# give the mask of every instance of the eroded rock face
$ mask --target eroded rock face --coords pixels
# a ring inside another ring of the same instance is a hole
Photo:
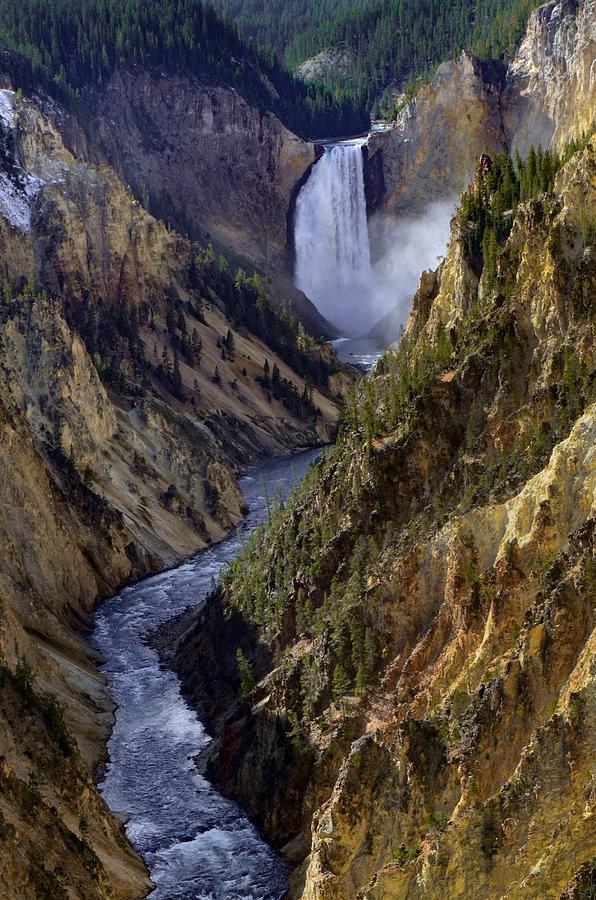
[[[256,266],[267,273],[272,294],[290,304],[314,335],[329,334],[333,331],[308,299],[293,287],[291,226],[295,197],[317,154],[315,146],[290,133],[274,116],[261,114],[231,89],[205,87],[185,79],[157,78],[141,71],[116,73],[98,102],[98,133],[91,140],[74,117],[48,98],[18,101],[8,79],[0,79],[7,86],[0,93],[0,140],[10,173],[0,177],[0,211],[27,240],[14,243],[0,218],[0,248],[5,241],[4,277],[41,275],[45,285],[55,293],[90,288],[108,299],[124,294],[131,298],[163,296],[167,290],[181,291],[190,256],[190,237],[228,249],[249,268]],[[175,233],[160,218],[177,227]]]
[[[100,145],[120,173],[155,214],[174,224],[181,233],[222,245],[266,271],[316,333],[326,330],[322,320],[304,297],[293,290],[288,227],[297,190],[318,155],[314,145],[289,132],[274,115],[261,113],[231,88],[208,87],[188,78],[152,75],[140,70],[116,71],[98,99]]]
[[[596,436],[595,408],[578,421],[567,441],[557,446],[547,466],[504,506],[482,508],[439,531],[434,541],[418,548],[415,596],[431,598],[440,584],[445,599],[427,634],[402,669],[392,690],[397,726],[354,744],[341,770],[332,795],[313,820],[313,846],[304,884],[294,895],[309,898],[403,898],[420,893],[433,898],[477,897],[501,893],[511,897],[558,896],[574,873],[590,855],[593,818],[585,813],[591,787],[589,774],[575,769],[593,746],[594,709],[593,678],[588,661],[593,654],[593,622],[580,562],[592,548],[596,485],[591,457]],[[461,549],[472,535],[481,583],[486,586],[487,604],[464,622],[458,585],[462,570]],[[433,706],[441,710],[443,726],[425,731],[424,722]],[[540,570],[548,559],[557,559],[557,572],[545,577]],[[574,698],[581,694],[581,722],[574,720]],[[389,860],[369,880],[377,858]],[[514,544],[517,563],[509,563]],[[482,679],[487,668],[491,673],[488,683]],[[524,843],[529,828],[532,841]]]
[[[26,360],[22,355],[24,335],[16,333],[14,320],[7,324],[3,310],[0,328],[3,365],[0,380],[0,500],[3,512],[0,523],[1,573],[0,577],[2,702],[0,706],[0,812],[2,816],[0,882],[6,897],[62,896],[69,879],[75,878],[80,897],[144,897],[149,885],[143,865],[129,849],[119,826],[93,787],[92,778],[112,716],[103,683],[80,639],[71,630],[72,622],[85,622],[98,595],[106,594],[152,565],[133,541],[118,512],[83,481],[60,448],[61,439],[70,440],[76,431],[76,452],[88,453],[88,436],[107,438],[115,420],[89,361],[81,362],[76,342],[73,355],[39,384],[40,392],[27,383]],[[33,371],[47,359],[40,345],[48,338],[33,325],[27,330],[40,353],[30,355]],[[78,401],[92,403],[83,419],[69,389],[84,389]],[[62,416],[58,408],[65,389],[67,398]],[[55,700],[64,706],[65,730]],[[77,744],[71,744],[68,734],[76,734]],[[56,329],[63,332],[66,326],[58,320]],[[32,429],[37,410],[42,414]]]
[[[577,4],[571,0],[554,0],[531,13],[524,39],[507,71],[507,86],[502,99],[503,118],[510,148],[524,156],[532,145],[561,150],[567,140],[580,135],[593,123],[596,106],[596,3],[592,0]]]
[[[368,167],[373,168],[377,154],[381,154],[384,190],[381,206],[383,211],[395,216],[419,211],[427,204],[440,198],[455,197],[467,186],[481,152],[495,153],[505,148],[505,139],[499,109],[500,85],[496,79],[491,80],[479,61],[465,51],[455,60],[444,63],[439,67],[431,84],[421,88],[416,98],[402,111],[392,131],[375,133],[369,138]]]
[[[371,135],[366,169],[372,211],[379,209],[392,216],[421,212],[427,204],[441,198],[455,198],[470,182],[481,154],[501,151],[527,153],[531,144],[560,151],[568,140],[578,137],[592,125],[596,104],[596,4],[591,0],[578,4],[570,0],[554,0],[531,12],[524,38],[506,72],[486,67],[465,51],[458,59],[440,65],[430,86],[424,86],[400,114],[392,129]]]

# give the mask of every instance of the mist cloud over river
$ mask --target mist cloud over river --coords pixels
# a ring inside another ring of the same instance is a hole
[[[365,140],[357,139],[327,146],[322,157],[314,167],[298,198],[295,224],[296,284],[315,304],[321,313],[345,335],[353,337],[365,334],[389,312],[404,321],[421,272],[427,268],[436,268],[439,256],[445,252],[455,199],[432,203],[418,216],[399,219],[378,213],[367,222],[362,149]]]

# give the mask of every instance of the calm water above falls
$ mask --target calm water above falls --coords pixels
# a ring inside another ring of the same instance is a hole
[[[320,451],[314,450],[265,464],[240,480],[250,513],[228,539],[194,556],[175,569],[144,580],[103,603],[97,611],[93,643],[106,659],[102,669],[108,680],[109,694],[118,706],[114,728],[108,747],[110,759],[101,791],[112,810],[130,817],[126,828],[129,839],[147,863],[156,887],[151,900],[174,900],[277,900],[286,889],[288,869],[278,855],[266,844],[239,807],[219,794],[197,771],[191,757],[206,746],[210,739],[200,721],[182,698],[178,679],[173,672],[160,669],[157,652],[145,643],[145,637],[173,616],[203,601],[222,567],[236,555],[254,527],[267,516],[267,500],[279,489],[286,495],[293,483],[300,479]]]

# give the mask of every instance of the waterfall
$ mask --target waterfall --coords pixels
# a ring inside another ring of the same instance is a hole
[[[371,312],[369,305],[373,287],[364,186],[362,140],[353,140],[327,145],[322,158],[315,164],[297,199],[295,226],[295,246],[296,258],[295,283],[315,304],[322,315],[348,335],[358,335],[371,325]]]

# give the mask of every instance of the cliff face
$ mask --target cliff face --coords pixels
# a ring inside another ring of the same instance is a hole
[[[315,146],[290,133],[274,115],[261,113],[231,88],[207,87],[188,78],[152,75],[139,69],[116,72],[96,101],[99,115],[99,144],[117,170],[156,214],[174,224],[179,231],[206,242],[211,240],[262,268],[291,303],[306,325],[318,334],[329,329],[310,302],[292,288],[289,262],[288,229],[297,190],[317,157]]]
[[[454,222],[449,253],[439,271],[423,276],[400,352],[388,359],[348,406],[349,426],[337,446],[242,557],[194,625],[189,621],[175,662],[191,699],[203,698],[218,742],[209,770],[224,788],[242,801],[272,840],[298,865],[289,896],[311,898],[580,897],[593,878],[593,779],[588,760],[594,749],[594,435],[594,297],[596,278],[592,208],[596,199],[596,153],[593,144],[574,156],[558,174],[554,191],[519,205],[498,248],[493,266],[479,266],[468,241],[474,223],[462,212]],[[252,663],[255,687],[231,675],[237,646]]]
[[[0,607],[0,721],[0,893],[6,898],[63,897],[97,898],[145,896],[150,887],[145,871],[93,784],[112,721],[112,709],[90,652],[77,633],[89,625],[93,604],[126,583],[221,538],[243,515],[244,502],[235,479],[240,468],[262,457],[317,443],[331,435],[337,415],[334,393],[344,388],[327,349],[319,347],[269,301],[260,282],[229,273],[228,264],[165,226],[142,207],[109,164],[96,161],[79,123],[47,98],[21,96],[6,79],[0,94],[0,459]],[[278,379],[263,382],[265,359]],[[246,317],[260,335],[244,325]]]
[[[593,121],[596,107],[596,73],[593,66],[596,53],[596,3],[592,0],[577,4],[569,2],[550,2],[534,11],[530,17],[525,37],[508,69],[506,90],[503,97],[503,118],[511,149],[525,155],[532,144],[560,150],[568,140],[588,130]]]
[[[501,86],[496,78],[492,82],[479,61],[465,51],[459,57],[439,66],[431,84],[422,87],[415,98],[401,113],[391,131],[372,134],[368,142],[368,169],[372,177],[381,182],[382,190],[376,187],[374,205],[395,216],[419,211],[429,202],[444,197],[455,198],[467,185],[482,150],[492,153],[505,149],[505,139],[499,109]]]
[[[17,151],[20,160],[12,169],[22,180],[15,185],[0,179],[0,208],[15,225],[33,233],[33,246],[10,248],[15,272],[28,275],[39,266],[54,290],[64,286],[70,277],[79,279],[79,288],[91,284],[106,297],[120,292],[135,298],[161,292],[170,282],[179,290],[180,257],[188,256],[189,239],[212,242],[266,273],[273,295],[289,303],[313,334],[329,334],[332,330],[310,301],[292,286],[291,224],[296,193],[318,154],[315,146],[290,133],[274,115],[261,113],[231,89],[204,86],[184,78],[151,75],[142,70],[117,71],[100,95],[88,99],[94,118],[85,130],[63,108],[46,98],[37,103],[17,103],[8,78],[0,102],[7,164]],[[176,234],[146,212],[144,207],[177,229]]]
[[[455,198],[471,180],[480,154],[505,149],[526,155],[531,145],[560,150],[566,141],[580,136],[592,124],[596,102],[596,76],[594,72],[594,58],[596,51],[596,6],[593,0],[577,4],[571,0],[553,0],[530,13],[525,36],[506,72],[487,67],[464,51],[458,59],[439,66],[431,84],[423,87],[400,114],[391,130],[373,135],[370,140],[367,167],[371,210],[380,209],[389,214],[419,213],[424,206],[440,198]]]
[[[286,215],[293,189],[315,160],[315,147],[290,133],[272,114],[262,114],[233,90],[217,87],[209,88],[187,79],[172,77],[153,77],[142,70],[116,72],[98,100],[102,143],[116,166],[139,195],[146,191],[161,213],[181,230],[185,227],[196,228],[201,236],[212,236],[241,253],[266,261],[274,253],[283,253],[286,241]]]
[[[105,361],[109,348],[101,347],[102,317],[117,319],[123,303],[127,317],[133,308],[149,369],[157,367],[165,350],[173,356],[178,345],[184,350],[194,329],[200,353],[180,359],[180,399],[154,378],[147,398],[117,402],[114,409],[105,396],[100,408],[109,409],[102,433],[86,434],[78,428],[83,416],[58,426],[71,431],[53,435],[66,454],[74,453],[80,471],[91,464],[89,447],[98,448],[118,432],[124,458],[137,442],[140,455],[150,461],[160,491],[172,482],[196,511],[205,511],[204,495],[188,496],[191,470],[195,472],[197,451],[232,484],[234,467],[254,460],[259,453],[280,452],[285,446],[302,446],[323,439],[337,414],[328,398],[315,395],[322,414],[319,424],[300,420],[277,401],[271,401],[255,380],[265,359],[277,364],[283,377],[292,377],[289,365],[247,330],[236,336],[234,349],[226,353],[220,344],[230,325],[225,304],[200,270],[202,250],[150,216],[134,198],[110,166],[89,164],[71,148],[84,147],[85,139],[76,122],[52,102],[20,99],[9,88],[0,92],[3,111],[2,146],[5,161],[0,186],[0,251],[5,280],[17,291],[22,283],[37,284],[66,303],[69,318],[82,330],[91,349]],[[92,416],[100,415],[77,382],[69,386],[72,396],[57,382],[62,352],[70,354],[73,377],[78,378],[77,364],[86,354],[83,346],[43,303],[33,304],[18,327],[7,313],[14,354],[9,360],[19,372],[21,403],[29,403],[32,428],[50,428],[39,405],[33,406],[26,390],[51,396],[56,420],[77,408]],[[203,538],[220,535],[239,514],[240,504],[236,499],[220,523],[212,519],[198,529]],[[139,369],[136,349],[120,352],[120,370],[126,381],[147,378]],[[196,531],[193,539],[171,536],[178,555],[196,547]],[[172,441],[181,445],[182,453],[196,458],[187,471],[177,458]],[[168,422],[160,410],[164,405],[175,412]],[[115,481],[123,466],[115,460],[112,474]],[[119,503],[127,503],[128,491],[124,483]],[[73,441],[87,444],[80,457]],[[100,473],[111,471],[109,466],[96,461]],[[177,325],[172,325],[171,305],[176,309]],[[238,444],[237,432],[244,433],[243,447]],[[296,387],[303,391],[304,379],[297,378]],[[189,446],[188,433],[197,448]]]
[[[110,708],[100,679],[82,642],[71,632],[71,624],[84,622],[97,596],[115,590],[120,583],[145,571],[150,562],[139,555],[120,515],[94,490],[87,486],[61,450],[62,438],[83,461],[97,440],[106,439],[114,425],[113,415],[90,361],[72,336],[61,348],[61,368],[46,369],[44,382],[30,381],[26,371],[48,363],[46,340],[69,335],[54,308],[49,336],[38,330],[36,323],[3,308],[0,342],[3,361],[0,390],[1,450],[0,494],[3,512],[0,528],[0,544],[2,548],[0,658],[2,686],[0,756],[0,882],[4,897],[71,896],[83,897],[142,896],[148,883],[142,866],[129,849],[118,826],[90,782],[110,720]],[[88,411],[81,416],[81,404],[89,403]]]

